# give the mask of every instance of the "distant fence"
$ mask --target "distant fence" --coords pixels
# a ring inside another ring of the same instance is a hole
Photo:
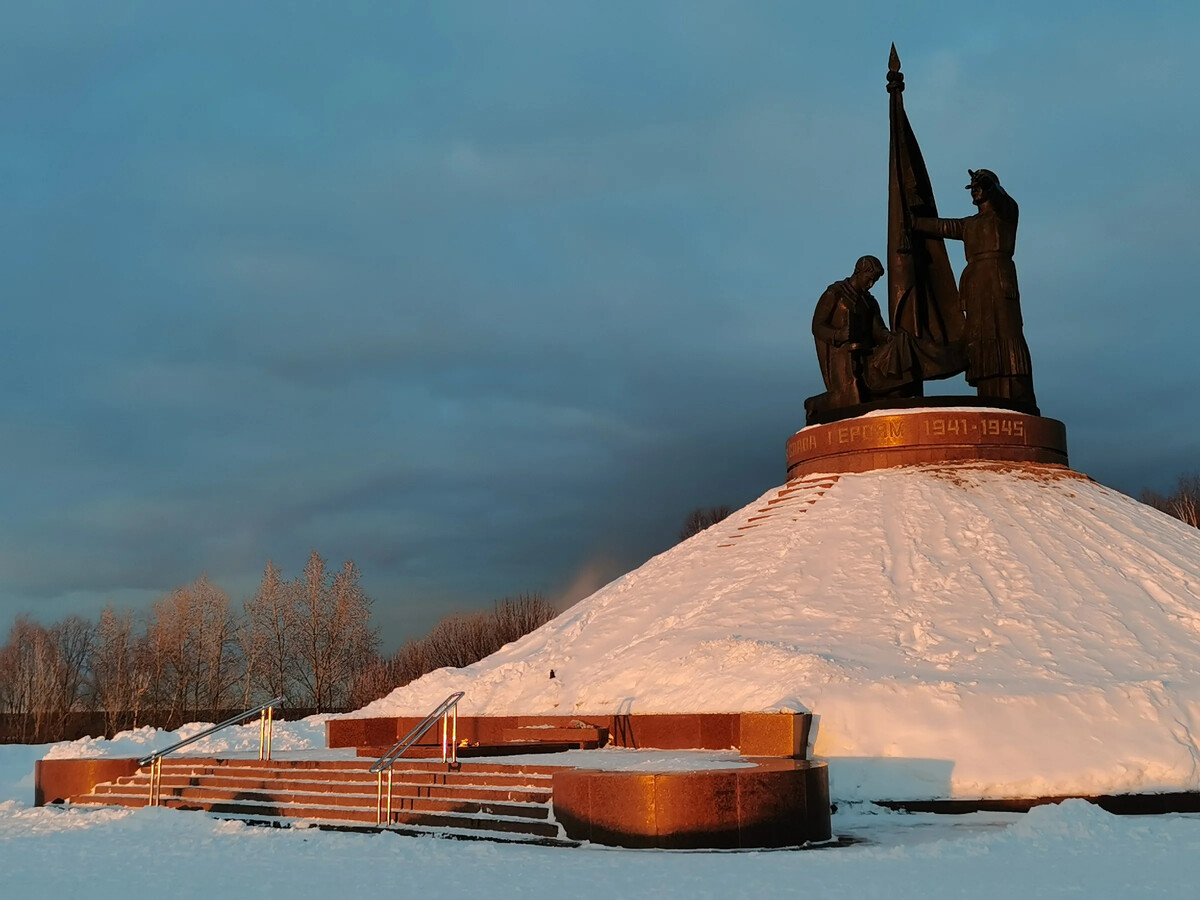
[[[0,744],[29,743],[45,743],[91,737],[113,737],[116,733],[136,727],[147,726],[173,730],[188,722],[219,722],[243,712],[242,708],[174,711],[145,710],[114,713],[77,711],[59,715],[46,713],[0,714]],[[286,708],[276,711],[276,719],[294,721],[317,713],[316,708]],[[322,710],[326,713],[340,713],[348,710]]]

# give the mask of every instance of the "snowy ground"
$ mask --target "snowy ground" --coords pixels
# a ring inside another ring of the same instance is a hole
[[[624,898],[645,896],[744,897],[811,895],[818,898],[1069,897],[1195,897],[1200,879],[1200,816],[1114,817],[1080,800],[1024,814],[993,814],[947,817],[880,812],[867,805],[845,804],[834,818],[834,832],[860,841],[852,846],[821,850],[701,853],[629,851],[590,847],[572,850],[420,838],[323,832],[312,828],[266,829],[161,809],[31,809],[33,762],[52,750],[47,746],[2,746],[0,754],[0,894],[6,898],[87,896],[91,900],[148,896],[189,898],[395,896]]]

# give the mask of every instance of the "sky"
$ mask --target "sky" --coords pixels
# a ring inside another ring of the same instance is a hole
[[[294,578],[310,551],[358,564],[387,648],[425,631],[439,617],[533,590],[567,604],[672,545],[689,509],[747,502],[784,479],[784,440],[803,424],[803,398],[822,390],[809,328],[816,297],[866,253],[885,256],[888,48],[895,41],[907,80],[905,100],[943,215],[970,215],[966,168],[992,168],[1022,209],[1016,262],[1041,411],[1066,423],[1073,467],[1128,493],[1167,488],[1198,466],[1200,367],[1194,366],[1200,111],[1193,54],[1200,37],[1200,9],[1189,3],[922,4],[676,3],[144,3],[110,0],[11,5],[0,33],[0,256],[4,297],[0,345],[0,627],[21,611],[46,621],[112,604],[136,610],[205,572],[239,603],[251,595],[269,558]],[[936,392],[968,392],[960,376]]]

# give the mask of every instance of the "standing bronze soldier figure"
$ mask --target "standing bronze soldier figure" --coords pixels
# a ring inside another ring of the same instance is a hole
[[[959,293],[965,314],[966,376],[968,383],[976,387],[980,397],[1004,399],[1035,415],[1039,414],[1034,393],[1030,353],[1024,336],[1015,265],[1013,259],[1018,219],[1018,205],[1000,185],[997,175],[988,170],[969,171],[972,201],[979,209],[975,215],[965,218],[912,218],[912,229],[918,233],[963,241],[966,263],[960,279]]]

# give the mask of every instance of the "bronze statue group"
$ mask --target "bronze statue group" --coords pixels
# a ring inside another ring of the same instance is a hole
[[[892,332],[884,323],[880,306],[869,290],[885,272],[882,264],[874,255],[860,258],[851,277],[830,285],[817,302],[812,328],[826,393],[813,398],[822,409],[837,410],[908,393],[903,367],[897,367],[893,361],[907,352],[958,355],[968,383],[977,389],[979,397],[1006,401],[1002,405],[1037,414],[1030,355],[1023,331],[1014,255],[1018,207],[989,169],[973,170],[968,187],[979,212],[967,218],[912,218],[913,232],[963,241],[966,263],[958,288],[965,324],[960,347],[920,347],[926,339],[900,331]]]
[[[977,213],[964,218],[938,218],[927,171],[903,106],[904,80],[894,46],[889,61],[888,86],[891,125],[888,246],[888,286],[889,328],[870,289],[884,274],[884,265],[875,256],[860,257],[851,276],[828,287],[818,301],[811,325],[826,391],[805,401],[809,424],[843,418],[888,405],[917,406],[925,380],[946,378],[963,372],[980,399],[976,401],[1038,415],[1029,349],[1024,336],[1014,257],[1019,207],[990,169],[968,170],[970,194]],[[962,241],[966,262],[956,289],[945,250],[944,239]]]

